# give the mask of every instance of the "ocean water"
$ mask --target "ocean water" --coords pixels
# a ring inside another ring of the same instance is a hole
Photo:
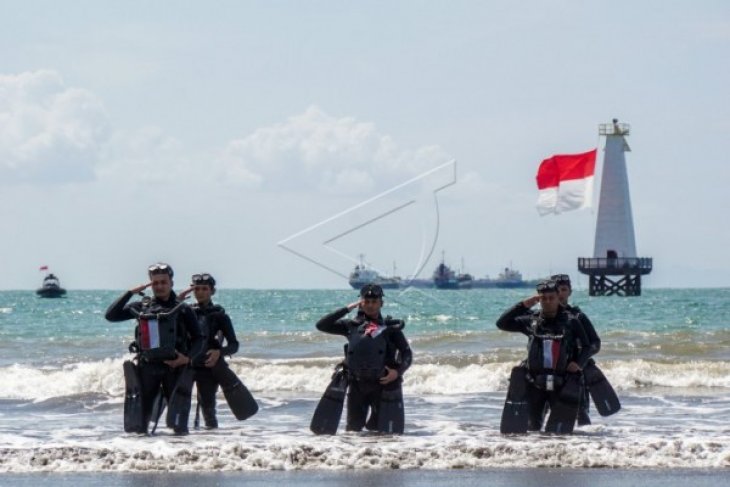
[[[537,467],[579,472],[588,467],[611,468],[618,472],[676,470],[678,479],[695,470],[703,475],[726,474],[730,464],[730,289],[645,290],[640,298],[591,298],[577,291],[573,299],[590,316],[604,343],[596,360],[620,396],[624,410],[604,419],[592,408],[592,424],[565,438],[539,434],[505,438],[499,434],[499,423],[510,369],[525,356],[526,337],[497,330],[493,322],[504,310],[529,294],[529,290],[485,290],[457,291],[417,290],[387,293],[384,312],[407,320],[405,331],[414,351],[414,364],[405,376],[406,435],[398,437],[343,433],[335,437],[315,437],[308,428],[312,412],[342,354],[343,339],[317,332],[313,325],[323,315],[356,299],[355,291],[220,290],[215,300],[229,311],[242,346],[230,363],[260,403],[260,413],[244,422],[236,421],[219,395],[219,430],[193,431],[186,437],[174,437],[163,427],[152,437],[125,434],[122,427],[123,385],[122,367],[135,323],[108,323],[102,318],[106,308],[122,291],[70,291],[67,299],[39,299],[31,292],[0,292],[0,473],[14,484],[37,483],[39,472],[55,482],[94,479],[104,485],[124,485],[103,477],[109,472],[125,472],[125,481],[166,471],[226,483],[226,472],[287,471],[345,471],[426,470],[434,472],[448,470],[528,472]]]

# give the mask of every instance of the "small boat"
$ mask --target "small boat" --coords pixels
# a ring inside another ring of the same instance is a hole
[[[360,264],[356,266],[349,276],[349,283],[351,287],[358,290],[367,284],[375,284],[380,286],[384,289],[397,289],[400,287],[401,281],[400,277],[395,276],[391,277],[383,277],[376,271],[374,269],[368,268],[364,262],[363,255],[360,255]]]
[[[65,296],[66,290],[61,287],[59,280],[54,274],[50,273],[44,278],[42,287],[36,290],[36,294],[41,297],[46,298],[57,298]]]

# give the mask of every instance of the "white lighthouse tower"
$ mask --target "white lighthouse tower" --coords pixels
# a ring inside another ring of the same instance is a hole
[[[637,257],[625,154],[631,150],[625,138],[630,134],[630,126],[614,119],[612,123],[599,125],[599,134],[606,137],[604,153],[603,168],[593,258],[578,258],[579,271],[589,276],[589,294],[593,296],[611,295],[628,296],[637,296],[641,294],[641,275],[649,274],[652,269],[652,259]]]

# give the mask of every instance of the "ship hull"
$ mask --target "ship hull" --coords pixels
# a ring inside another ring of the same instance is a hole
[[[353,289],[359,290],[363,287],[368,284],[374,284],[379,286],[384,289],[399,289],[400,285],[398,282],[384,281],[375,280],[373,281],[354,281],[352,280],[348,282]]]
[[[497,282],[493,285],[498,288],[508,289],[515,288],[524,288],[531,287],[531,282],[525,281],[510,281],[506,282]]]
[[[459,281],[455,280],[443,281],[438,281],[434,280],[434,287],[438,289],[447,289],[454,290],[471,289],[473,286],[472,281]]]
[[[36,291],[36,293],[39,297],[46,298],[57,298],[64,297],[66,293],[66,290],[62,288],[41,288]]]

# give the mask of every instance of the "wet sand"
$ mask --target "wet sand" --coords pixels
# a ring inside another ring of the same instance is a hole
[[[250,487],[267,486],[275,484],[303,487],[327,486],[338,487],[453,487],[481,487],[485,485],[492,487],[543,487],[547,486],[582,487],[589,485],[593,487],[633,486],[650,487],[716,487],[726,484],[730,474],[729,469],[709,470],[681,470],[537,469],[505,469],[442,471],[425,470],[409,471],[386,470],[368,471],[355,471],[229,472],[196,474],[182,473],[96,473],[0,474],[0,483],[4,486],[23,486],[52,485],[56,487],[87,486],[120,487],[167,487],[188,485],[229,487],[244,485]]]

